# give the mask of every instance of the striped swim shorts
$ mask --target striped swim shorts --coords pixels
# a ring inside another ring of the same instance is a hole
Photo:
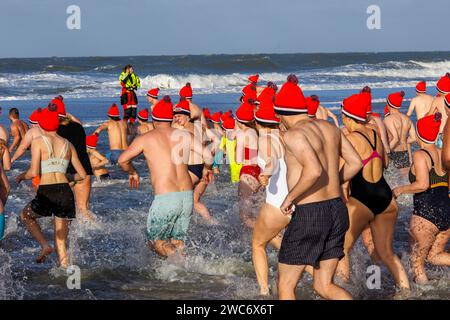
[[[311,265],[318,270],[320,261],[337,258],[341,260],[344,256],[343,248],[344,244],[345,234],[349,226],[349,220],[347,208],[341,198],[328,200],[301,205],[297,205],[294,213],[284,235],[279,254],[279,262],[284,264],[293,265]]]

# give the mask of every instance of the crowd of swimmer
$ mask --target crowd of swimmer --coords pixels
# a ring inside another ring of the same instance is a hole
[[[260,87],[258,75],[249,76],[248,85],[243,88],[239,106],[233,116],[232,110],[214,113],[193,103],[193,90],[189,83],[180,90],[179,102],[173,104],[169,95],[159,99],[159,88],[153,88],[146,93],[150,108],[138,111],[136,91],[141,83],[129,64],[120,76],[123,117],[117,105],[113,104],[108,111],[109,120],[100,125],[91,135],[86,136],[80,120],[66,112],[65,104],[61,96],[54,98],[45,109],[36,109],[29,118],[31,129],[21,120],[17,109],[10,109],[12,144],[8,147],[8,134],[3,127],[0,131],[1,144],[0,239],[5,225],[3,210],[10,188],[5,172],[30,148],[31,162],[29,169],[16,177],[17,183],[30,178],[37,191],[36,197],[22,210],[21,219],[42,249],[36,261],[41,264],[54,250],[47,241],[37,221],[42,217],[54,217],[55,236],[54,243],[61,267],[68,267],[67,240],[71,220],[77,217],[94,221],[95,215],[88,210],[92,176],[100,180],[111,179],[106,164],[118,165],[129,174],[130,187],[139,188],[140,177],[133,165],[133,160],[142,153],[147,161],[154,197],[147,219],[147,233],[149,247],[161,256],[182,255],[192,214],[196,211],[207,223],[218,224],[201,200],[203,193],[225,165],[229,166],[231,183],[238,185],[239,211],[243,224],[252,231],[253,262],[261,296],[270,294],[268,260],[266,250],[269,244],[279,251],[277,291],[280,299],[296,299],[295,290],[304,271],[312,274],[314,290],[324,299],[352,299],[347,291],[334,283],[334,275],[346,282],[350,277],[350,255],[352,247],[360,236],[372,259],[386,265],[401,292],[408,292],[410,287],[409,277],[401,261],[393,250],[393,237],[398,211],[396,199],[403,194],[414,194],[414,209],[409,226],[412,242],[410,257],[414,281],[422,284],[428,281],[425,262],[441,266],[450,266],[450,255],[445,249],[449,238],[450,200],[449,186],[450,154],[450,127],[447,120],[450,109],[450,73],[437,81],[438,97],[427,95],[425,82],[419,82],[406,116],[401,110],[405,92],[392,93],[388,96],[383,119],[372,110],[371,88],[366,87],[342,101],[342,130],[335,115],[321,105],[317,95],[305,97],[295,75],[290,75],[280,89],[272,82]],[[382,175],[390,160],[403,177],[409,174],[410,183],[391,189]],[[110,152],[104,157],[96,148],[100,132],[108,131]],[[257,203],[258,193],[265,193],[265,203]],[[418,116],[415,124],[409,119],[413,112]],[[419,149],[412,154],[412,143],[418,143]]]

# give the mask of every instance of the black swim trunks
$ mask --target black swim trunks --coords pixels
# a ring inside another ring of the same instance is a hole
[[[102,181],[106,181],[111,179],[110,175],[109,174],[108,172],[107,174],[103,174],[98,177],[99,180]]]
[[[414,210],[413,215],[415,215],[425,219],[434,224],[439,230],[441,232],[448,230],[450,226],[450,199],[448,196],[448,187],[436,187],[414,195],[413,201],[414,205]]]
[[[192,173],[198,177],[198,179],[202,179],[203,174],[204,164],[196,164],[194,165],[188,165],[188,170]]]
[[[389,159],[391,160],[396,169],[401,169],[410,167],[410,164],[409,155],[408,151],[391,151],[390,155],[389,153]]]
[[[293,265],[310,265],[317,269],[319,266],[320,261],[337,258],[340,259],[344,257],[344,250],[343,252],[345,234],[349,226],[349,220],[347,208],[341,198],[333,199],[296,206],[295,212],[287,228],[283,238],[279,254],[279,262],[284,264]]]
[[[54,216],[65,219],[73,219],[76,217],[75,202],[73,193],[68,183],[60,183],[62,184],[41,185],[39,186],[36,197],[31,202],[31,208],[38,216],[47,217]]]

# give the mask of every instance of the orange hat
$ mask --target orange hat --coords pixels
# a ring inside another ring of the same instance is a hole
[[[433,144],[435,141],[439,133],[441,122],[442,114],[438,112],[437,113],[422,118],[417,121],[416,127],[416,131],[419,138],[423,141],[427,143]]]
[[[190,115],[191,115],[189,102],[184,98],[180,98],[180,102],[174,107],[173,114],[182,114],[187,116],[190,117]]]
[[[150,89],[147,93],[147,96],[152,97],[150,98],[158,99],[159,88],[152,88],[154,89]]]
[[[29,118],[29,120],[30,124],[38,124],[40,115],[42,111],[42,109],[41,108],[37,108],[37,109],[33,111]]]
[[[111,117],[116,118],[120,118],[120,114],[118,106],[115,103],[111,105],[108,111],[108,116]]]
[[[86,136],[86,145],[88,148],[95,149],[97,147],[97,143],[99,138],[97,134],[91,134],[93,135]]]
[[[419,93],[426,93],[426,83],[425,81],[421,81],[417,83],[416,88],[416,92]]]
[[[438,91],[444,94],[449,94],[450,92],[450,73],[448,73],[440,79],[437,83],[436,86]]]
[[[193,95],[192,88],[190,83],[186,83],[186,85],[180,89],[179,94],[180,96],[185,98],[188,99],[192,99]]]
[[[344,100],[342,104],[342,113],[351,118],[360,121],[366,121],[367,117],[367,96],[365,96],[366,92],[352,95]]]
[[[393,93],[389,95],[388,94],[387,101],[388,105],[393,108],[398,109],[400,109],[402,104],[403,99],[405,95],[405,92],[403,91],[399,92]]]
[[[173,120],[173,106],[170,98],[171,97],[166,95],[163,99],[158,102],[153,108],[152,113],[152,118],[154,121],[167,122],[172,122]]]
[[[317,95],[313,95],[311,96],[306,98],[306,101],[308,109],[308,116],[313,118],[316,117],[316,113],[320,104],[320,103],[319,99]]]
[[[145,122],[148,121],[149,116],[149,112],[148,109],[142,109],[137,115],[138,119]]]
[[[58,130],[59,126],[59,118],[56,104],[50,103],[48,107],[43,110],[42,111],[39,116],[39,122],[38,120],[39,125],[44,131],[53,132]]]
[[[213,114],[212,114],[209,119],[212,122],[218,124],[220,122],[221,114],[222,116],[221,112],[217,112]]]
[[[245,100],[247,101],[250,99],[251,99],[256,102],[257,96],[256,86],[253,84],[248,84],[248,85],[244,87],[242,91],[242,95],[241,102]]]
[[[251,104],[251,100],[249,101],[244,101],[241,105],[236,111],[236,120],[242,123],[246,123],[251,122],[255,119],[254,114],[254,106],[255,105]]]
[[[389,108],[389,107],[387,104],[384,109],[384,116],[386,117],[390,115]]]
[[[258,82],[259,78],[259,74],[254,74],[256,75],[252,75],[248,77],[248,81],[251,82],[251,83],[256,85]]]
[[[264,99],[260,104],[258,111],[255,114],[255,118],[258,123],[265,124],[276,124],[280,123],[280,119],[277,116],[275,112],[273,101],[269,99]]]
[[[276,95],[274,103],[275,107],[275,112],[280,115],[294,115],[298,114],[307,113],[307,107],[305,98],[301,89],[298,85],[298,78],[292,74],[288,76],[287,81]]]
[[[222,128],[225,130],[233,130],[235,127],[235,120],[232,116],[228,117],[222,121]]]

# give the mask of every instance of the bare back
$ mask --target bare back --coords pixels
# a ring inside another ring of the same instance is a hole
[[[124,121],[120,120],[119,121],[109,120],[107,130],[108,128],[108,133],[110,146],[110,150],[124,150],[128,147],[127,136],[127,125]]]
[[[151,122],[141,122],[139,127],[138,128],[138,134],[141,135],[142,135],[154,129],[153,123]]]
[[[413,124],[409,117],[399,112],[392,112],[389,117],[385,118],[384,121],[389,137],[389,141],[395,141],[395,145],[393,144],[390,145],[392,151],[408,151],[408,138],[410,135],[411,128],[413,127]]]
[[[340,180],[339,175],[339,160],[340,162],[339,148],[341,141],[341,132],[337,127],[323,120],[318,120],[314,121],[301,121],[293,127],[289,129],[285,136],[287,146],[286,149],[285,158],[288,170],[287,177],[289,191],[296,185],[303,173],[303,167],[298,161],[290,149],[287,136],[291,136],[289,140],[307,139],[315,153],[317,159],[306,159],[306,161],[319,161],[322,168],[321,175],[314,185],[301,196],[301,199],[296,200],[295,204],[303,204],[336,198],[341,196]],[[297,155],[298,158],[303,155]]]
[[[412,99],[408,111],[407,115],[410,116],[412,115],[413,111],[415,111],[417,119],[420,119],[427,115],[431,108],[434,99],[431,95],[425,94],[420,94]]]
[[[438,132],[442,133],[444,130],[445,125],[448,117],[446,111],[446,106],[444,100],[444,96],[439,96],[434,99],[429,114],[433,114],[439,111],[442,115],[440,131]]]
[[[319,106],[316,113],[316,118],[322,120],[328,120],[328,114],[327,109],[324,108],[326,107],[320,106]]]

